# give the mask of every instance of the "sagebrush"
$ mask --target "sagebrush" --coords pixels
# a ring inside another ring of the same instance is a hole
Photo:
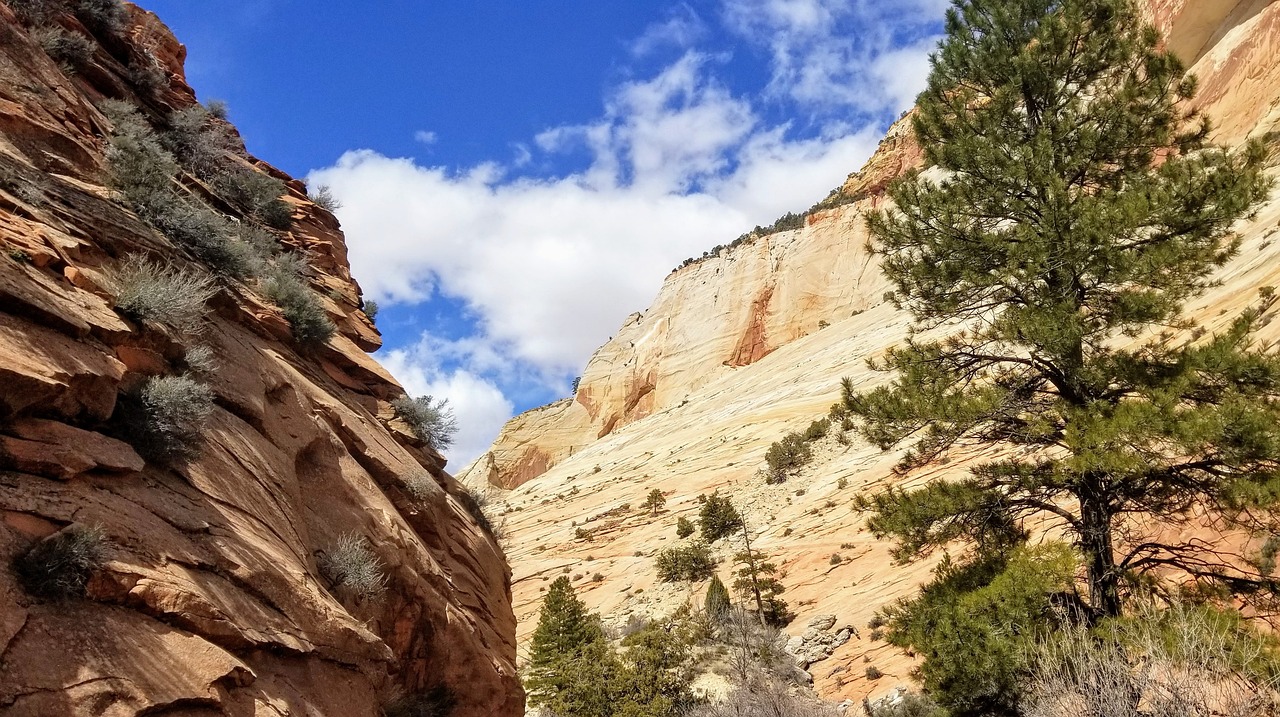
[[[413,398],[405,396],[391,402],[396,415],[407,423],[418,438],[435,450],[440,450],[450,446],[457,430],[456,420],[447,399],[434,399],[429,394]]]
[[[295,340],[306,349],[325,345],[337,330],[319,299],[302,278],[302,262],[282,259],[277,261],[262,284],[263,293],[279,306],[289,324]]]
[[[161,263],[139,255],[130,255],[110,275],[117,288],[116,308],[136,320],[167,325],[184,332],[194,332],[199,328],[205,312],[205,304],[217,290],[208,276],[198,272]]]
[[[59,27],[40,27],[32,32],[32,37],[38,42],[49,57],[60,64],[64,70],[74,70],[83,66],[92,58],[97,46],[91,39],[77,33],[69,32]]]
[[[118,409],[126,436],[145,458],[165,462],[194,458],[199,454],[206,422],[214,408],[212,391],[205,385],[188,376],[155,376],[148,379],[136,393],[127,394],[120,402]]]
[[[161,144],[174,155],[184,167],[203,178],[215,176],[226,155],[233,149],[234,143],[225,123],[216,121],[213,113],[206,106],[196,105],[172,113],[168,119],[168,129],[160,135]]]
[[[245,169],[236,168],[225,171],[215,179],[215,185],[219,192],[248,216],[272,228],[284,230],[289,229],[292,224],[292,208],[281,198],[287,191],[283,181],[263,173]]]
[[[328,579],[335,589],[345,589],[358,596],[365,599],[377,597],[385,591],[387,582],[381,561],[373,552],[365,538],[353,533],[342,535],[317,562],[323,576]]]

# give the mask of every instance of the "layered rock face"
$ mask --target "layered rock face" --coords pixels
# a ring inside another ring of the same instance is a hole
[[[584,373],[576,396],[512,419],[491,450],[464,473],[462,480],[510,490],[495,491],[508,535],[521,640],[532,631],[543,589],[557,574],[570,573],[588,605],[619,624],[632,614],[662,613],[691,598],[698,605],[706,584],[680,587],[656,583],[652,556],[675,543],[676,518],[696,518],[698,495],[718,490],[734,498],[757,537],[754,543],[780,562],[787,599],[799,615],[789,631],[800,640],[810,619],[827,614],[861,632],[810,666],[819,693],[831,698],[875,697],[907,682],[913,660],[870,636],[867,624],[877,609],[912,592],[929,575],[930,563],[895,566],[885,544],[871,537],[850,502],[855,494],[964,472],[962,460],[896,477],[891,470],[898,457],[852,439],[846,446],[832,437],[817,443],[814,460],[797,478],[769,487],[758,474],[770,443],[820,417],[837,400],[841,376],[867,389],[888,378],[867,368],[866,362],[903,338],[910,321],[881,298],[889,287],[865,249],[865,212],[882,204],[887,183],[921,160],[905,120],[895,124],[873,158],[840,189],[844,205],[809,214],[804,228],[746,242],[673,272],[650,309],[629,317],[615,338],[596,352]],[[1276,148],[1280,120],[1280,1],[1151,0],[1150,14],[1174,49],[1200,78],[1199,106],[1214,120],[1217,141],[1230,146],[1260,136]],[[1244,248],[1218,275],[1223,284],[1188,306],[1192,320],[1215,331],[1257,298],[1258,288],[1280,284],[1280,200],[1276,197],[1240,227]],[[655,517],[638,506],[655,486],[666,494],[666,509]],[[1280,339],[1280,326],[1271,324],[1261,339]]]
[[[267,715],[373,717],[397,694],[456,702],[456,716],[521,715],[524,700],[516,675],[509,570],[500,549],[470,514],[459,484],[443,470],[444,460],[420,441],[389,407],[404,390],[365,352],[379,346],[378,333],[358,309],[361,292],[349,273],[344,239],[332,214],[307,200],[304,186],[254,158],[239,158],[245,169],[286,180],[293,228],[278,235],[286,250],[307,258],[307,283],[339,330],[325,346],[304,352],[290,337],[289,323],[253,284],[221,278],[197,332],[182,333],[130,320],[114,309],[113,271],[127,254],[141,254],[188,270],[203,271],[188,255],[140,219],[104,186],[107,119],[94,105],[106,97],[132,101],[154,123],[196,102],[181,70],[185,50],[154,15],[130,6],[122,33],[90,32],[68,13],[51,21],[74,35],[96,35],[98,46],[68,74],[0,2],[0,407],[0,713],[17,717],[60,715]],[[150,376],[178,374],[196,343],[210,348],[215,368],[204,376],[216,403],[202,430],[199,457],[167,464],[143,459],[120,428],[120,402]],[[97,530],[101,557],[80,598],[44,599],[29,593],[12,565],[46,537]],[[380,564],[385,589],[364,598],[321,569],[344,537],[359,538]],[[183,174],[180,190],[229,212],[198,178]],[[150,67],[159,84],[143,92],[135,74]]]

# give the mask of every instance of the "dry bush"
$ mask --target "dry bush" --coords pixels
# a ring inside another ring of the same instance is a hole
[[[161,91],[169,88],[171,80],[169,74],[154,54],[148,50],[144,50],[132,59],[127,69],[126,78],[138,94],[145,97],[154,96]]]
[[[730,677],[741,687],[763,681],[767,682],[782,674],[788,673],[792,668],[790,657],[784,652],[781,632],[775,627],[762,625],[758,616],[739,605],[732,605],[717,629],[717,640],[727,647],[726,661],[730,670]]]
[[[440,450],[451,446],[457,427],[453,412],[446,399],[434,400],[429,394],[414,398],[404,396],[390,402],[397,416],[408,423],[416,436],[433,449]]]
[[[205,106],[196,105],[174,112],[168,118],[168,129],[160,135],[160,141],[179,161],[183,166],[202,179],[210,180],[215,177],[219,166],[235,144],[225,123],[216,121],[213,112]]]
[[[319,300],[302,278],[302,262],[281,257],[262,284],[263,293],[279,306],[289,324],[295,340],[304,348],[316,348],[328,342],[335,332],[336,328]]]
[[[68,10],[66,0],[5,0],[20,22],[29,25],[42,25],[52,21],[58,15]]]
[[[145,219],[149,220],[167,210],[174,200],[173,179],[178,169],[177,163],[161,144],[148,123],[136,106],[124,101],[108,99],[100,103],[100,108],[114,126],[108,141],[106,156],[111,186]]]
[[[233,168],[218,175],[214,181],[216,189],[229,201],[251,218],[271,228],[283,230],[289,229],[292,224],[292,207],[281,198],[288,191],[284,182],[265,173],[243,168]]]
[[[198,344],[187,347],[184,352],[183,360],[189,373],[202,377],[207,377],[215,372],[218,366],[212,347],[204,344]]]
[[[723,703],[699,707],[692,713],[692,717],[838,717],[839,713],[835,707],[798,694],[784,683],[774,680],[764,680],[748,685],[738,686]]]
[[[168,325],[183,332],[194,333],[199,329],[207,302],[217,290],[209,277],[199,273],[159,263],[138,255],[131,255],[110,275],[117,288],[116,308],[134,319]]]
[[[127,20],[127,12],[120,0],[74,0],[69,4],[77,18],[88,28],[96,33],[113,34],[118,34],[123,30]]]
[[[48,26],[34,29],[31,36],[38,42],[49,57],[59,64],[66,71],[72,71],[85,65],[91,60],[96,48],[96,43],[81,34],[68,32],[60,27]]]
[[[328,185],[319,185],[315,190],[309,193],[308,197],[313,203],[331,213],[342,207],[342,203],[337,199]]]
[[[48,187],[46,180],[40,175],[27,175],[20,169],[20,165],[0,163],[0,188],[12,195],[17,199],[35,208],[43,207],[46,202],[45,193]]]
[[[106,154],[111,185],[142,219],[150,223],[175,243],[186,248],[221,275],[243,278],[259,273],[265,261],[263,252],[267,250],[256,242],[244,238],[245,231],[235,231],[230,221],[201,203],[179,195],[174,180],[180,166],[135,106],[120,101],[106,100],[99,105],[114,126]]]
[[[1022,710],[1027,717],[1263,717],[1279,713],[1275,647],[1222,615],[1208,610],[1177,607],[1164,614],[1142,614],[1131,628],[1100,637],[1083,629],[1069,631],[1055,639],[1036,646],[1031,662],[1035,665],[1025,691]]]
[[[425,502],[441,492],[439,486],[427,472],[419,471],[410,474],[404,478],[405,489],[414,499]]]
[[[208,387],[187,376],[155,376],[148,379],[139,392],[124,396],[118,406],[121,423],[126,436],[144,458],[161,462],[170,462],[190,459],[198,456],[206,421],[214,409],[213,394]]]
[[[353,533],[341,536],[331,549],[320,558],[318,566],[322,574],[333,584],[334,588],[345,588],[361,598],[372,598],[382,594],[386,588],[387,579],[382,569],[382,563],[370,548],[367,542],[362,536]]]

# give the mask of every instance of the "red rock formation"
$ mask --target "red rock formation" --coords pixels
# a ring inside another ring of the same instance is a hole
[[[378,333],[358,309],[360,292],[349,271],[344,240],[332,215],[307,200],[303,184],[250,157],[246,166],[286,180],[294,227],[279,237],[288,248],[307,253],[313,287],[339,331],[327,345],[312,353],[298,351],[280,311],[242,281],[221,280],[199,335],[218,365],[208,379],[216,400],[199,458],[170,467],[144,461],[121,435],[114,415],[119,395],[147,375],[176,373],[193,337],[137,324],[114,312],[108,271],[126,254],[143,252],[189,268],[197,264],[117,201],[103,184],[106,119],[94,104],[107,96],[135,101],[153,121],[196,101],[182,74],[185,50],[154,15],[130,6],[127,28],[118,36],[100,36],[92,59],[67,76],[0,2],[0,470],[0,713],[17,717],[61,715],[270,715],[372,717],[394,695],[448,687],[463,717],[522,714],[524,698],[516,676],[509,570],[500,549],[469,514],[440,456],[418,442],[394,416],[387,402],[404,392],[366,352],[379,346]],[[9,566],[38,541],[73,524],[96,527],[105,538],[105,564],[93,572],[84,598],[60,602],[30,596]],[[362,599],[330,584],[317,565],[341,536],[361,535],[381,562],[388,586],[380,597]],[[131,87],[129,68],[154,62],[168,81],[143,97]],[[70,15],[58,19],[68,32],[87,33]],[[182,177],[190,191],[212,197],[195,177]],[[408,490],[407,476],[425,477]]]

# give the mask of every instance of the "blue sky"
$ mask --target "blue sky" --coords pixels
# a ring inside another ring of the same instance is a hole
[[[809,207],[868,157],[891,120],[909,106],[922,85],[947,0],[815,0],[395,0],[366,4],[327,0],[143,0],[188,46],[187,77],[202,99],[224,99],[252,152],[296,176],[330,186],[339,199],[355,277],[382,308],[378,321],[386,344],[378,356],[410,391],[450,398],[461,427],[449,464],[456,471],[486,448],[508,416],[567,395],[570,381],[629,313],[646,308],[673,265],[784,213]]]

